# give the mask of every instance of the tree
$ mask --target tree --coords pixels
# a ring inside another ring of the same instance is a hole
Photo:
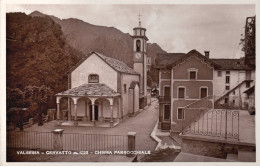
[[[244,38],[241,39],[241,43],[239,44],[242,44],[242,51],[244,51],[245,55],[245,64],[252,65],[254,66],[255,64],[255,16],[253,17],[247,17],[246,22],[245,29],[245,33]]]
[[[32,103],[29,105],[33,105],[33,103],[37,103],[38,115],[38,124],[39,126],[43,125],[42,119],[42,115],[44,106],[46,106],[50,100],[53,93],[50,87],[45,86],[47,85],[43,85],[39,87],[35,86],[28,86],[24,89],[24,93],[25,101]]]
[[[8,87],[7,88],[7,109],[9,109],[13,107],[23,107],[23,92],[18,88],[13,89]]]

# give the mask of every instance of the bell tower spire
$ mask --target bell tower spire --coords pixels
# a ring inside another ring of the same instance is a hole
[[[147,103],[146,99],[147,97],[147,62],[146,47],[148,39],[146,36],[146,28],[142,27],[141,24],[141,15],[140,13],[136,16],[138,16],[138,21],[139,23],[137,27],[133,28],[133,37],[132,35],[133,41],[133,59],[134,65],[133,63],[133,68],[136,72],[140,74],[140,98],[142,98],[141,103],[143,103],[145,106]]]

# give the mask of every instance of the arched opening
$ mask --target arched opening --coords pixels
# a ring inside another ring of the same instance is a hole
[[[142,41],[138,40],[136,42],[136,51],[140,51],[141,49],[141,42]]]
[[[67,120],[68,116],[68,98],[66,97],[62,97],[62,99],[61,97],[59,101],[60,105],[60,116],[62,120]]]
[[[92,110],[93,108],[91,101],[88,102],[88,109],[89,111],[88,110],[89,115],[89,119],[90,121],[94,120],[96,121],[100,120],[100,113],[99,113],[101,108],[101,104],[100,100],[95,100],[94,107],[94,115]]]

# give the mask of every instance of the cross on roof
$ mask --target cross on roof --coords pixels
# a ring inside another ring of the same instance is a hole
[[[143,16],[139,13],[138,15],[139,25],[141,28],[141,16]]]

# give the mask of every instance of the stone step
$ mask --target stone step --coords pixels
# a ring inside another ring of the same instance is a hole
[[[170,134],[170,137],[174,140],[180,145],[182,144],[182,141],[178,134]]]
[[[238,155],[236,154],[227,154],[226,160],[227,158],[227,160],[238,161]]]
[[[238,152],[238,161],[247,162],[255,162],[256,160],[256,152],[252,151],[248,151],[240,150]]]

